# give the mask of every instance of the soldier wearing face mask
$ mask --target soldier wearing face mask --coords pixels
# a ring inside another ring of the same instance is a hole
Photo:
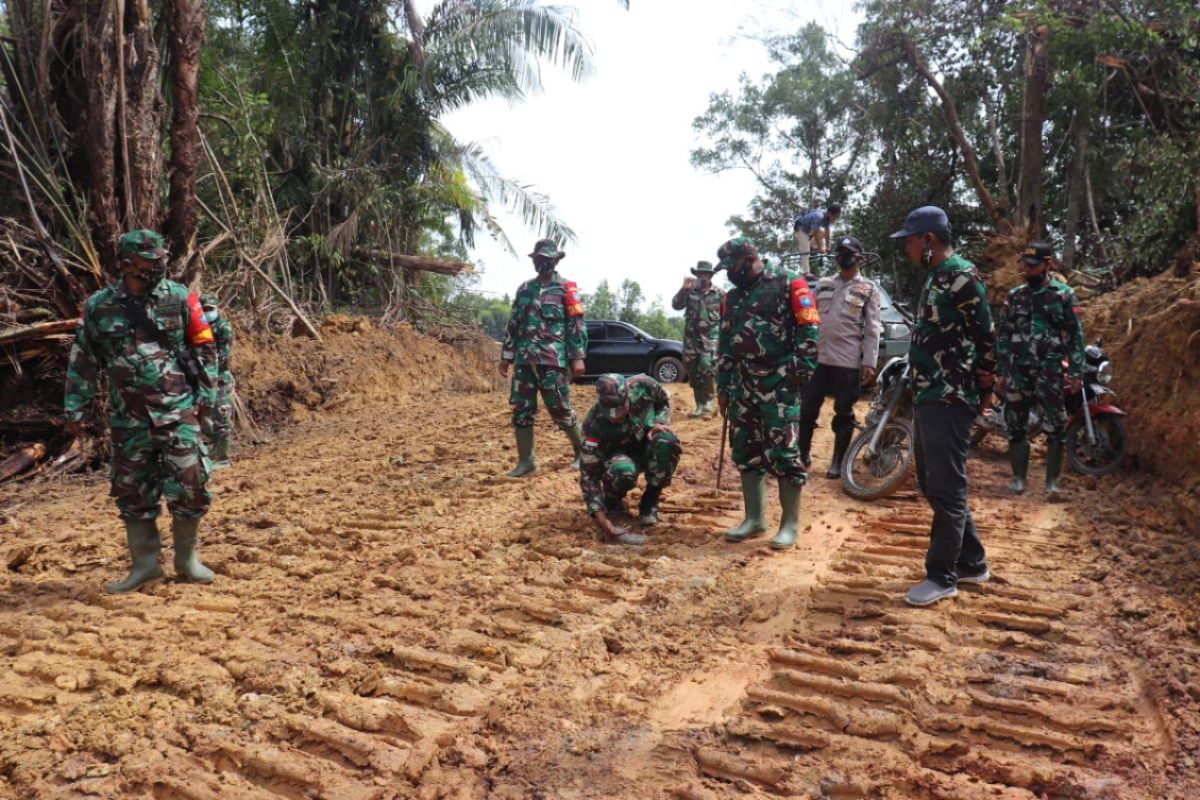
[[[538,240],[530,256],[538,276],[522,284],[516,293],[498,367],[501,376],[507,378],[510,366],[515,365],[510,396],[513,413],[512,418],[518,450],[518,464],[507,476],[522,477],[534,471],[534,423],[539,393],[557,427],[566,432],[574,450],[573,468],[578,470],[582,431],[570,402],[569,391],[571,379],[583,375],[587,344],[584,308],[576,284],[561,277],[555,269],[565,255],[551,239]]]
[[[165,278],[167,254],[162,236],[146,229],[123,234],[118,243],[122,278],[87,298],[68,364],[64,403],[68,432],[76,436],[82,433],[84,411],[96,394],[100,373],[107,373],[109,389],[109,424],[112,442],[112,496],[124,522],[132,563],[128,577],[105,588],[110,593],[127,592],[164,575],[158,562],[161,546],[156,520],[164,496],[172,518],[175,572],[180,579],[207,584],[215,576],[196,556],[199,521],[209,507],[210,499],[206,486],[212,467],[201,434],[205,414],[216,405],[217,361],[213,334],[197,297],[184,286]]]
[[[840,465],[852,437],[856,420],[853,408],[861,393],[861,387],[874,379],[881,331],[879,291],[873,282],[858,273],[864,257],[862,244],[856,238],[848,236],[839,240],[836,251],[839,274],[819,279],[813,292],[821,319],[817,368],[803,391],[800,425],[800,454],[806,465],[811,465],[810,449],[814,431],[825,398],[832,395],[834,399],[834,450],[826,476],[834,480],[841,475]]]

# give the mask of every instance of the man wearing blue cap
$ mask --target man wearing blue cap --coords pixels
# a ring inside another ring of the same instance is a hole
[[[967,503],[968,490],[966,463],[970,432],[976,414],[990,406],[994,380],[996,334],[982,279],[973,264],[954,252],[950,224],[943,209],[929,205],[910,212],[902,228],[890,237],[903,240],[904,252],[914,266],[928,272],[916,310],[916,323],[908,355],[913,373],[916,469],[919,485],[934,513],[925,563],[926,579],[905,594],[906,603],[924,607],[957,594],[957,583],[985,583],[990,577],[986,556]]]

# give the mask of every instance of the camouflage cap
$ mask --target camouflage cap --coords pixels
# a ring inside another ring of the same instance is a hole
[[[714,274],[715,270],[711,262],[701,260],[697,262],[696,267],[691,269],[693,276],[702,273]]]
[[[599,418],[610,421],[618,421],[624,418],[628,411],[628,395],[624,375],[610,373],[601,376],[597,381],[596,388],[598,405],[595,412]]]
[[[729,269],[739,260],[745,257],[758,257],[758,251],[752,240],[747,237],[737,237],[727,241],[721,245],[717,252],[717,256],[719,260],[718,269]]]
[[[1041,264],[1053,258],[1054,254],[1053,248],[1049,244],[1042,242],[1031,242],[1022,250],[1021,257],[1021,261],[1025,264],[1032,266]]]
[[[213,292],[204,292],[200,297],[201,306],[206,309],[212,309],[218,307],[218,298]]]
[[[156,260],[167,256],[166,242],[163,237],[156,232],[144,229],[138,229],[123,234],[118,241],[118,252],[120,257],[125,258],[134,255],[151,260]]]
[[[550,239],[541,239],[535,245],[533,250],[528,257],[543,257],[551,259],[560,259],[565,257],[565,253],[559,249],[556,243]]]

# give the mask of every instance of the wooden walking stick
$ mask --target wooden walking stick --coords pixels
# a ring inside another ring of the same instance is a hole
[[[717,473],[716,486],[718,490],[721,488],[721,482],[725,457],[725,451],[726,447],[729,422],[728,414],[726,412],[723,417]]]

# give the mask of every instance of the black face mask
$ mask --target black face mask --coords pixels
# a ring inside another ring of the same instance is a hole
[[[535,269],[539,275],[545,275],[554,271],[556,267],[557,262],[549,259],[540,258],[534,260],[534,265]]]
[[[858,262],[858,254],[851,252],[845,251],[837,253],[837,262],[840,268],[844,270],[849,270],[856,266]]]
[[[1031,287],[1036,288],[1042,286],[1046,279],[1047,275],[1045,271],[1044,271],[1035,275],[1031,275],[1027,274],[1025,277],[1027,282]]]
[[[729,270],[729,280],[737,287],[744,290],[753,286],[757,282],[759,275],[753,273],[751,261],[746,260],[737,271]]]

